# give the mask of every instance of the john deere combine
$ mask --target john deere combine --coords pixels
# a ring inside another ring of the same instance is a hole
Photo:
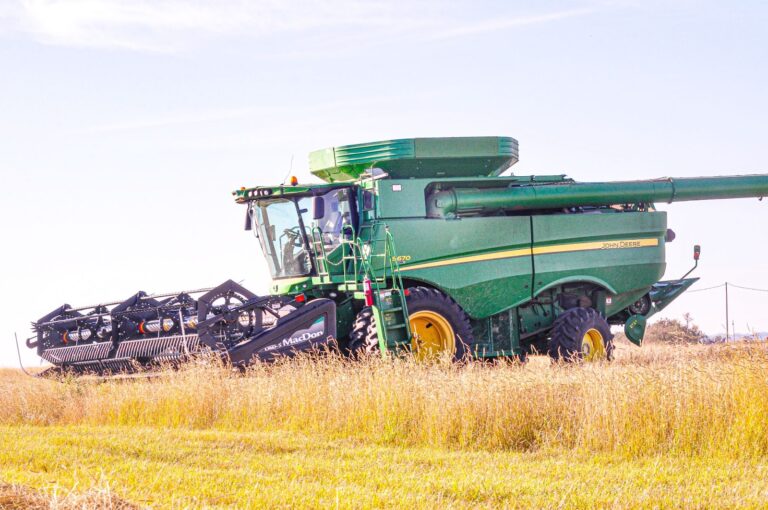
[[[579,183],[562,175],[501,176],[518,158],[518,141],[507,137],[401,139],[331,148],[310,153],[310,171],[324,183],[261,186],[234,191],[235,201],[246,208],[246,229],[256,234],[274,280],[270,296],[258,296],[231,281],[212,289],[151,296],[141,292],[122,302],[75,308],[63,304],[34,323],[35,336],[26,343],[52,364],[75,371],[114,372],[184,360],[204,349],[219,352],[237,366],[330,345],[352,355],[375,352],[412,353],[419,358],[447,357],[460,358],[524,357],[531,352],[546,352],[555,359],[610,359],[613,346],[610,325],[623,325],[629,339],[640,346],[646,319],[668,305],[696,281],[696,277],[659,281],[665,270],[665,244],[675,238],[667,228],[666,213],[657,211],[653,203],[768,196],[768,175],[663,179],[625,182]]]

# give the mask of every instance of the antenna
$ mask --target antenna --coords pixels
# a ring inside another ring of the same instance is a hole
[[[292,167],[294,158],[294,154],[292,154],[291,157],[290,162],[289,169],[283,180],[280,182],[284,185],[286,181],[291,174],[292,172]]]

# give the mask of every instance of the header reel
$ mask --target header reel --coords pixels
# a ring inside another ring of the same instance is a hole
[[[206,350],[219,353],[225,357],[236,347],[264,337],[266,333],[276,329],[278,334],[292,334],[290,314],[303,305],[285,297],[259,297],[231,280],[217,287],[154,297],[141,291],[122,302],[76,308],[64,304],[33,323],[34,336],[26,341],[28,348],[36,348],[39,356],[64,371],[105,374],[136,371],[185,361]],[[335,305],[332,301],[332,320],[325,320],[322,334],[311,338],[322,341],[308,342],[315,346],[327,342],[328,333],[335,335]],[[254,353],[245,360],[241,347],[237,362],[241,364],[251,363],[253,357],[273,359],[272,350],[265,356]]]

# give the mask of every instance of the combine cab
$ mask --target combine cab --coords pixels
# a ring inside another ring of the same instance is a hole
[[[44,359],[60,368],[77,372],[120,372],[182,362],[203,351],[217,352],[237,366],[303,351],[333,347],[351,355],[376,352],[409,352],[420,358],[446,356],[455,358],[523,357],[532,352],[547,352],[555,359],[578,360],[610,359],[613,346],[610,325],[623,325],[629,338],[640,346],[646,319],[669,304],[695,282],[695,278],[660,281],[665,269],[665,244],[675,239],[666,222],[666,213],[657,211],[653,203],[765,196],[768,192],[768,175],[690,178],[581,184],[561,175],[501,176],[518,159],[517,142],[509,137],[396,139],[327,149],[310,154],[310,170],[325,183],[248,187],[234,192],[236,202],[246,207],[246,229],[255,233],[274,280],[270,296],[258,296],[230,280],[216,288],[162,295],[137,294],[122,302],[75,308],[64,304],[34,323],[35,336],[26,341]]]

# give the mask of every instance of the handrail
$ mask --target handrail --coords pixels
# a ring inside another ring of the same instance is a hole
[[[312,247],[314,254],[316,262],[317,261],[322,259],[323,269],[318,268],[319,276],[324,276],[329,274],[329,269],[328,269],[326,253],[324,244],[322,238],[323,233],[319,226],[316,226],[311,229]],[[322,257],[319,255],[317,247],[319,243],[322,253]],[[315,237],[317,233],[320,237]]]

